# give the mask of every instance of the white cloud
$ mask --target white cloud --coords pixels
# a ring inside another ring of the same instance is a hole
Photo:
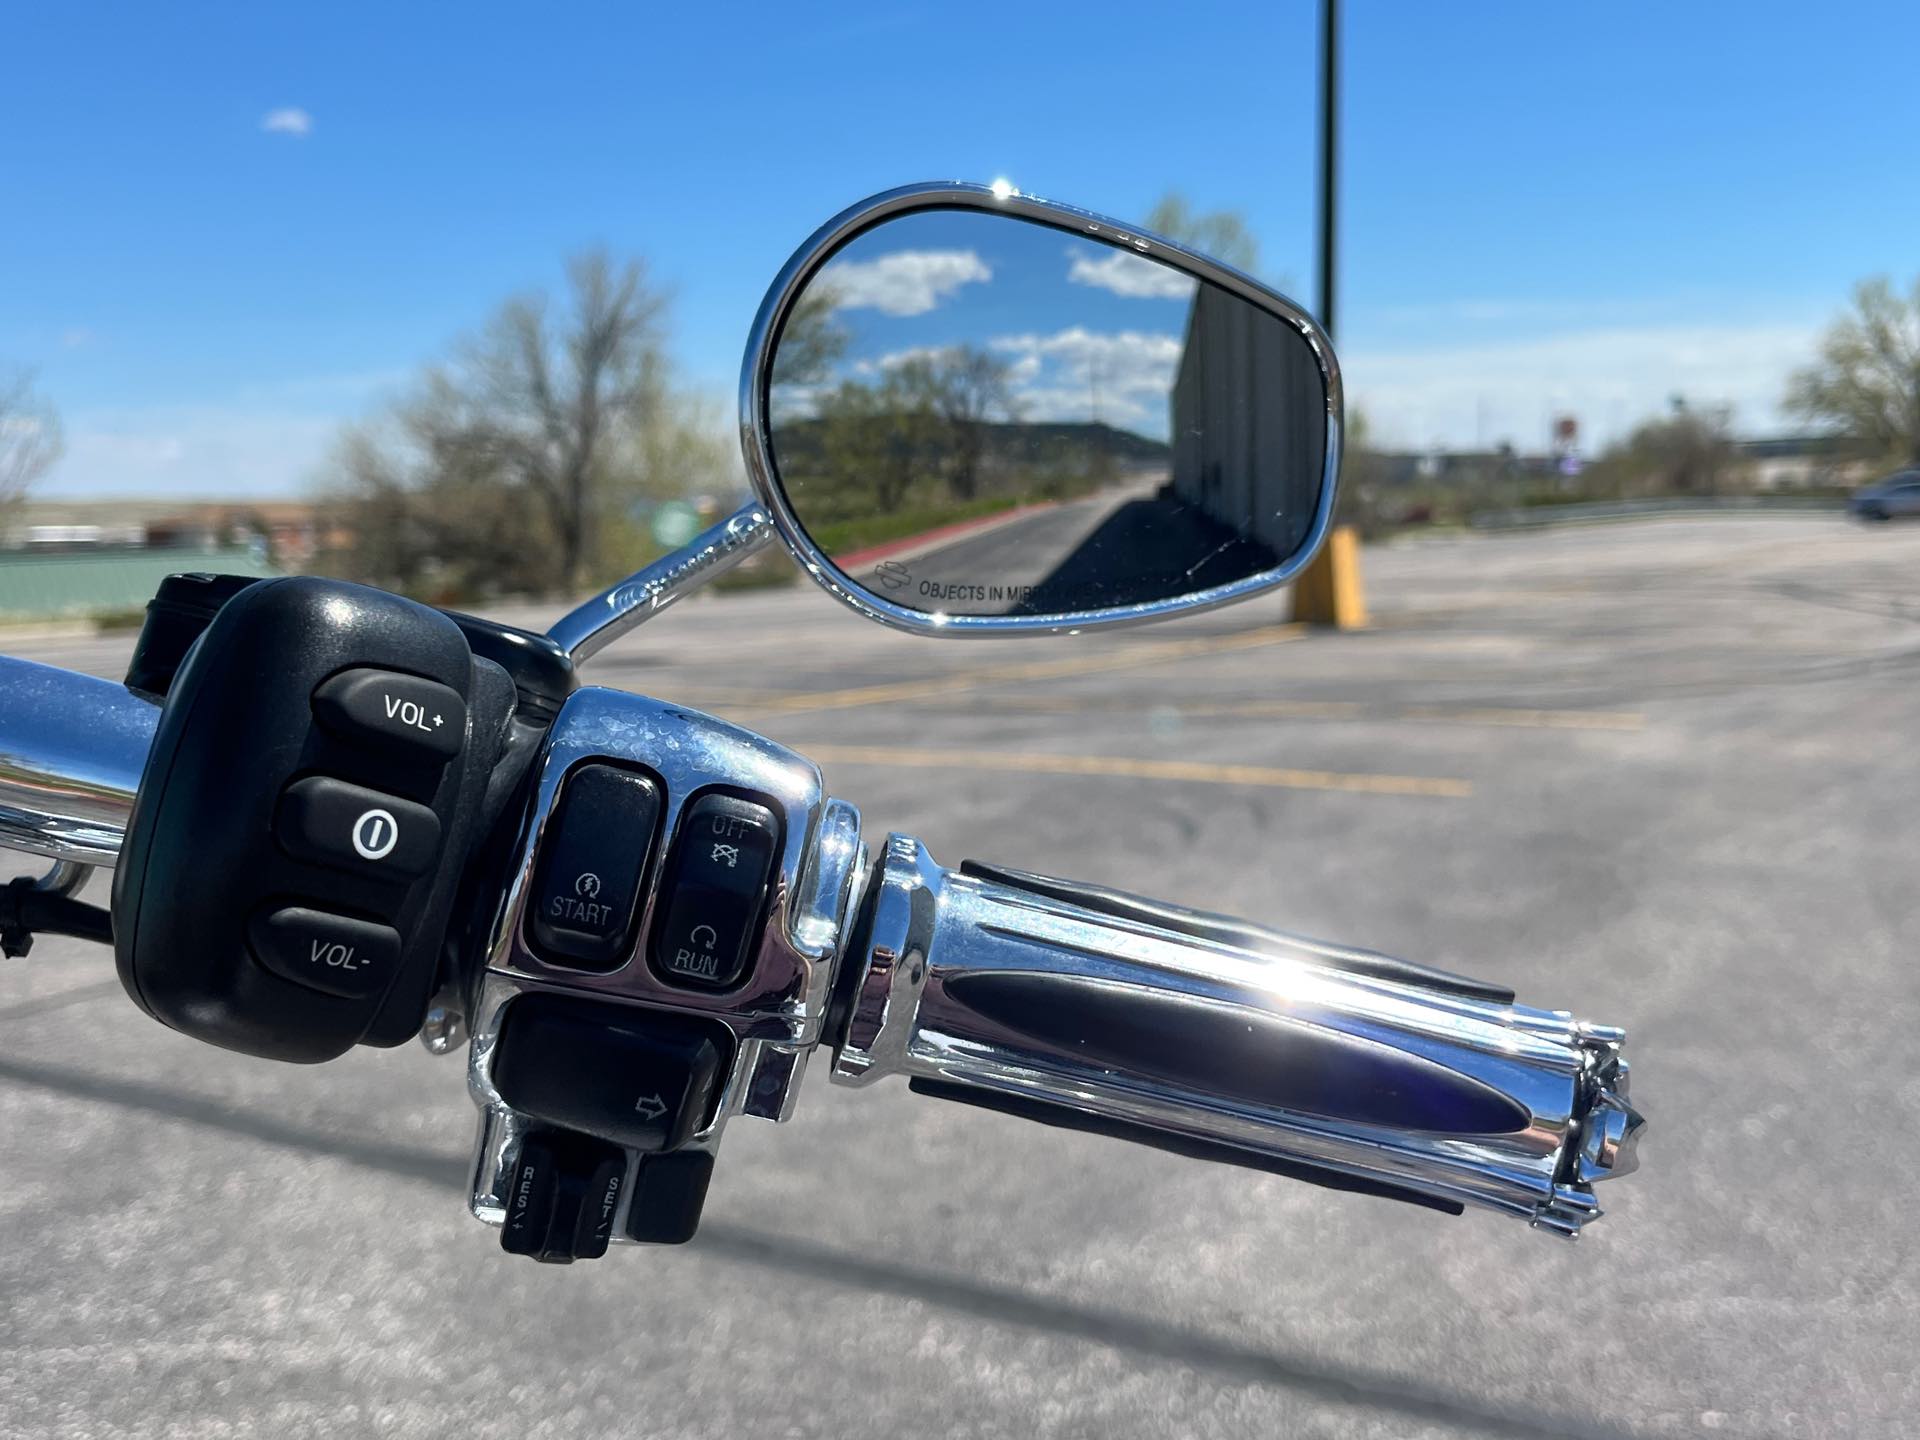
[[[871,308],[889,316],[904,317],[930,312],[966,283],[990,281],[993,272],[973,250],[901,250],[869,260],[835,261],[823,269],[819,283],[833,287],[837,309]]]
[[[1013,357],[1019,401],[1029,419],[1078,420],[1098,418],[1109,423],[1163,428],[1167,420],[1166,402],[1184,345],[1173,334],[1132,331],[1099,334],[1077,326],[1048,335],[1028,334],[997,337],[988,342],[991,349]]]
[[[59,342],[62,348],[68,350],[75,350],[83,348],[91,344],[95,337],[91,330],[81,325],[68,328],[61,333]]]
[[[1198,282],[1168,267],[1117,248],[1094,260],[1080,246],[1069,248],[1070,263],[1068,275],[1069,282],[1102,288],[1124,298],[1161,299],[1183,301],[1190,299]]]
[[[1358,346],[1340,354],[1349,408],[1363,410],[1382,441],[1399,445],[1465,448],[1509,439],[1524,449],[1541,447],[1552,414],[1571,413],[1581,421],[1583,450],[1592,453],[1648,416],[1663,411],[1676,393],[1697,404],[1730,404],[1736,431],[1762,434],[1787,424],[1778,407],[1790,373],[1814,355],[1822,322],[1811,317],[1801,321],[1603,327],[1453,346],[1376,350]]]
[[[303,139],[312,132],[313,120],[308,111],[295,107],[283,107],[269,111],[261,120],[260,127],[263,132],[284,134]]]

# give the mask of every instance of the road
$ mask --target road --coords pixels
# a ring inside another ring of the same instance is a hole
[[[1050,576],[1118,508],[1165,483],[1164,468],[1094,494],[1055,504],[1040,505],[985,519],[953,536],[938,530],[930,542],[887,549],[884,566],[854,567],[850,573],[891,600],[916,608],[966,614],[1003,614],[1015,609],[1020,598]]]
[[[0,1432],[21,1435],[909,1436],[1911,1436],[1920,1400],[1920,1242],[1905,1207],[1920,1188],[1916,843],[1920,527],[1855,528],[1834,517],[1677,519],[1368,549],[1370,632],[1302,637],[1274,599],[1146,632],[996,646],[918,641],[862,624],[808,589],[691,601],[606,654],[598,678],[721,710],[814,753],[871,827],[919,832],[948,863],[972,855],[1129,887],[1512,982],[1523,998],[1629,1026],[1635,1097],[1651,1117],[1639,1174],[1601,1189],[1609,1215],[1573,1246],[1487,1214],[1451,1219],[919,1099],[897,1086],[845,1092],[812,1079],[791,1125],[733,1124],[698,1242],[559,1270],[508,1260],[460,1203],[472,1120],[460,1064],[407,1046],[305,1071],[226,1055],[170,1035],[120,996],[103,954],[55,942],[0,974]],[[49,641],[15,650],[111,673],[124,641]],[[1203,768],[1179,783],[1155,777],[1174,758]]]

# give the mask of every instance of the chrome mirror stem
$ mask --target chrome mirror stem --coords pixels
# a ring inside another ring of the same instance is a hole
[[[774,537],[769,511],[757,502],[750,502],[682,547],[587,600],[556,622],[547,632],[576,663],[582,662],[688,593],[758,551]]]

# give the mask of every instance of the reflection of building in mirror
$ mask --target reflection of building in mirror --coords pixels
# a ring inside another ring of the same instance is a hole
[[[1259,541],[1274,552],[1277,566],[1305,542],[1318,499],[1326,446],[1324,381],[1312,348],[1277,317],[1211,285],[1201,285],[1190,310],[1185,344],[1172,390],[1173,489],[1180,498],[1245,537]]]

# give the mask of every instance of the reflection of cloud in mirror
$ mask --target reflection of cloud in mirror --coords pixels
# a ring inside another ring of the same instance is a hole
[[[838,310],[870,308],[890,316],[901,317],[927,314],[966,283],[990,281],[993,272],[974,250],[901,250],[869,260],[837,260],[821,270],[819,281],[830,288]]]
[[[1112,250],[1098,258],[1092,258],[1081,245],[1068,249],[1070,260],[1068,277],[1071,282],[1105,289],[1120,297],[1185,301],[1191,298],[1197,281],[1168,267],[1125,251]]]
[[[1100,420],[1110,424],[1148,427],[1152,433],[1164,435],[1167,422],[1167,400],[1183,348],[1176,335],[1129,331],[1101,334],[1076,326],[1048,335],[1026,334],[996,337],[988,342],[990,349],[1013,358],[1012,377],[1023,415],[1032,420]]]

